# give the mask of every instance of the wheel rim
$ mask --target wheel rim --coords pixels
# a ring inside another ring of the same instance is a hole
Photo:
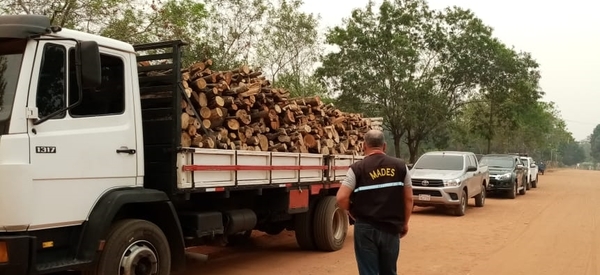
[[[332,229],[333,235],[335,239],[342,239],[345,233],[344,230],[345,224],[345,220],[344,218],[346,214],[344,210],[340,208],[337,208],[335,212],[333,213],[332,222]]]
[[[148,242],[143,240],[138,240],[130,245],[123,254],[121,258],[120,275],[153,275],[158,274],[158,258],[155,247]]]

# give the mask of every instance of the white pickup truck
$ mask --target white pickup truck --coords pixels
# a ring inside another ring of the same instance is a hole
[[[538,167],[532,157],[522,156],[520,158],[524,164],[524,165],[527,169],[526,168],[527,180],[526,189],[528,190],[531,188],[537,188],[538,178]]]
[[[478,207],[483,207],[485,202],[486,192],[486,187],[489,181],[489,174],[488,167],[479,163],[476,155],[470,152],[437,151],[435,152],[429,152],[421,156],[412,167],[411,174],[413,185],[414,206],[432,206],[450,208],[455,216],[463,216],[466,210],[469,198],[475,198],[475,205]]]

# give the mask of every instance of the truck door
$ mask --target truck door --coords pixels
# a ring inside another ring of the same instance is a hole
[[[84,91],[83,100],[79,106],[62,113],[38,125],[33,124],[34,120],[29,120],[28,128],[30,139],[30,159],[34,172],[33,179],[34,191],[32,195],[33,215],[30,229],[35,230],[59,225],[63,226],[80,224],[84,221],[97,199],[108,189],[136,184],[137,169],[136,152],[117,149],[126,149],[137,150],[131,88],[132,84],[131,75],[125,68],[129,68],[128,56],[117,51],[101,50],[102,78],[102,85],[94,91]],[[62,41],[42,41],[38,48],[30,85],[28,105],[31,110],[36,108],[40,119],[70,104],[77,102],[79,98],[74,63],[74,43]]]

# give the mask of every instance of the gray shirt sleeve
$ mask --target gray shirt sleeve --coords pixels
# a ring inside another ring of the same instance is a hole
[[[407,171],[404,181],[404,186],[412,186],[412,179],[410,173],[410,171],[406,165],[406,171]]]
[[[353,190],[356,188],[356,177],[352,169],[353,168],[349,168],[345,179],[343,180],[341,184]]]

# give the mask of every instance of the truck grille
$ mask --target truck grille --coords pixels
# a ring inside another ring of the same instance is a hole
[[[436,187],[443,187],[443,181],[441,180],[422,179],[421,179],[412,179],[412,182],[413,186],[417,186]],[[423,185],[423,183],[425,180],[427,184]]]

